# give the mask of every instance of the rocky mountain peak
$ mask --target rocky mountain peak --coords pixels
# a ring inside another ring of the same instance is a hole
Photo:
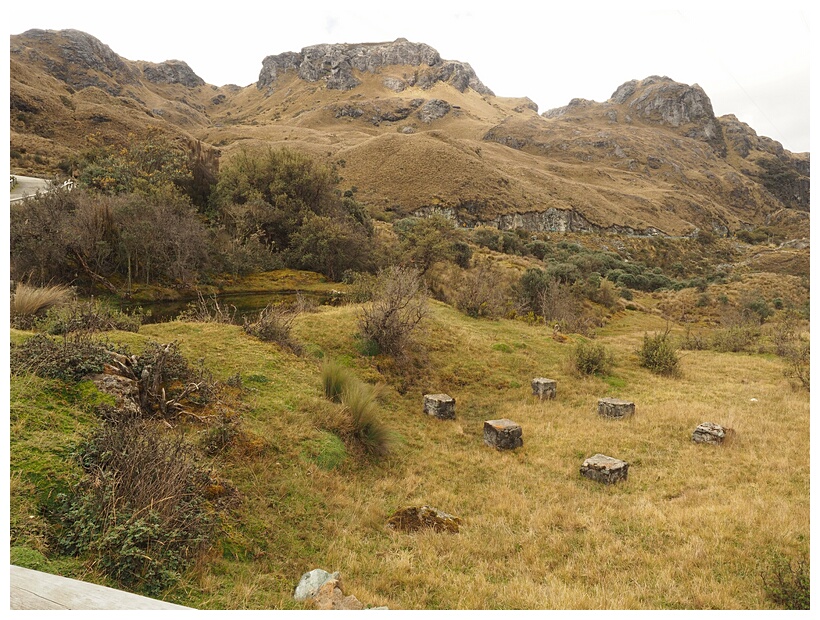
[[[124,60],[98,39],[86,33],[71,29],[57,31],[49,30],[31,29],[19,36],[24,44],[12,45],[12,53],[27,54],[31,60],[41,62],[52,75],[76,89],[97,86],[113,94],[119,94],[119,84],[127,84],[136,82],[136,75]],[[46,55],[36,51],[35,47],[52,50],[52,54]],[[31,46],[25,43],[26,38],[32,42]]]
[[[205,85],[205,81],[194,72],[186,62],[177,60],[168,60],[161,63],[144,63],[143,68],[143,73],[150,82],[161,84],[180,84],[187,87],[192,88]]]
[[[714,114],[710,99],[698,84],[689,85],[676,82],[667,77],[651,76],[642,80],[631,80],[618,87],[607,103],[627,106],[630,115],[648,121],[683,129],[686,136],[707,141],[720,152],[725,152],[725,145],[721,128]]]
[[[280,77],[287,72],[295,71],[300,78],[309,82],[324,81],[327,88],[345,91],[353,89],[361,83],[353,72],[377,74],[385,74],[383,85],[397,93],[412,85],[427,89],[437,82],[448,83],[462,92],[469,88],[481,94],[494,95],[478,78],[469,64],[458,61],[443,60],[435,49],[423,43],[413,43],[401,37],[392,42],[352,44],[322,44],[305,47],[299,53],[291,52],[265,57],[256,88],[274,90]],[[400,69],[409,67],[413,70]]]

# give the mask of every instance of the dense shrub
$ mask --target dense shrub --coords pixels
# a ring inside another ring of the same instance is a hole
[[[10,355],[10,371],[16,374],[31,373],[46,378],[54,378],[66,381],[78,381],[86,375],[102,372],[105,363],[110,362],[110,357],[104,345],[89,338],[75,335],[58,341],[44,334],[38,334],[17,345],[12,345]]]
[[[53,335],[58,335],[81,331],[90,332],[98,332],[116,330],[138,332],[144,317],[141,308],[129,314],[115,309],[98,299],[91,300],[78,301],[49,310],[45,318],[38,324],[38,328],[42,329]]]
[[[72,493],[62,497],[60,507],[54,516],[62,525],[57,543],[63,552],[86,558],[100,570],[125,587],[156,595],[175,583],[208,544],[214,531],[215,521],[203,498],[204,490],[210,482],[207,472],[195,463],[192,452],[181,436],[171,439],[164,437],[145,421],[132,419],[106,425],[78,447],[77,457],[86,475]]]
[[[676,375],[679,370],[679,361],[678,346],[673,342],[668,329],[664,332],[652,335],[644,334],[643,345],[638,351],[640,366],[648,369],[657,374],[664,375]]]
[[[608,351],[604,345],[586,341],[579,341],[575,347],[571,357],[573,366],[575,370],[584,375],[605,375],[610,372],[614,358],[611,352]]]

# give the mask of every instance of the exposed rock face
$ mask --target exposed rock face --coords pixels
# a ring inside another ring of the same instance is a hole
[[[421,121],[425,123],[430,123],[443,117],[450,112],[451,108],[449,103],[440,99],[433,99],[425,103],[418,112],[418,116]]]
[[[58,31],[34,29],[24,32],[22,37],[27,37],[43,44],[59,49],[59,61],[39,55],[35,50],[28,50],[32,60],[43,62],[50,74],[77,90],[92,86],[96,86],[114,95],[118,95],[122,92],[121,84],[131,84],[136,82],[136,74],[121,57],[96,38],[83,32],[71,29]],[[101,78],[98,73],[113,79],[110,81]],[[12,53],[24,53],[19,49],[12,49]]]
[[[462,519],[428,506],[417,507],[412,506],[399,509],[389,519],[387,524],[390,528],[406,532],[412,532],[424,529],[431,529],[438,532],[458,533]]]
[[[764,185],[778,200],[788,207],[805,211],[809,211],[810,199],[810,158],[808,153],[796,155],[785,150],[780,143],[767,137],[760,136],[747,124],[740,121],[733,115],[726,115],[719,118],[728,147],[745,160],[754,152],[758,156],[753,159],[760,169],[759,173],[744,169],[745,174]]]
[[[470,88],[482,94],[493,94],[477,77],[468,63],[442,60],[438,52],[427,44],[413,43],[401,38],[393,42],[357,44],[323,44],[306,47],[299,53],[289,52],[264,58],[257,85],[259,89],[274,88],[281,75],[294,70],[300,78],[309,82],[324,81],[327,89],[350,90],[361,84],[354,72],[378,74],[388,67],[418,67],[412,74],[392,75],[385,77],[384,83],[386,87],[398,93],[407,87],[417,85],[426,90],[437,82],[447,82],[462,92]]]
[[[187,63],[177,60],[169,60],[162,63],[156,64],[146,64],[143,68],[143,72],[146,78],[153,83],[176,84],[180,84],[190,88],[194,88],[204,85],[205,81],[193,72],[193,71]]]
[[[714,114],[709,98],[700,86],[677,83],[666,77],[652,76],[641,81],[633,80],[621,85],[613,94],[608,102],[620,105],[627,105],[631,114],[646,121],[652,121],[678,128],[684,128],[684,135],[710,143],[718,152],[725,155],[725,145],[721,127]]]

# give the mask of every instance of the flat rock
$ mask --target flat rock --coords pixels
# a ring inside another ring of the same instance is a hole
[[[412,532],[428,528],[438,532],[458,533],[461,525],[461,519],[426,505],[418,507],[412,506],[401,508],[392,515],[387,523],[390,528],[406,532]]]

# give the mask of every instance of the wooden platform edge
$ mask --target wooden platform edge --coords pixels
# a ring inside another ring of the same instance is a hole
[[[190,608],[111,588],[17,566],[10,565],[10,610],[192,610]]]

